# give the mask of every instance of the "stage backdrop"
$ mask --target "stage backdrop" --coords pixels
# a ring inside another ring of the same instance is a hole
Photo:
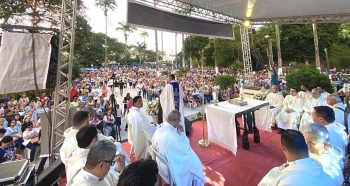
[[[131,25],[137,27],[141,27],[160,30],[173,32],[194,35],[212,37],[218,38],[233,39],[234,37],[232,24],[228,24],[224,23],[195,18],[175,13],[168,12],[164,10],[157,9],[157,8],[142,4],[140,2],[128,1],[127,22]]]

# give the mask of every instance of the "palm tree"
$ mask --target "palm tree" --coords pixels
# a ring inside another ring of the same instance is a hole
[[[146,50],[146,46],[145,43],[142,43],[136,42],[136,45],[131,46],[137,51],[139,57],[140,63],[141,66],[141,59],[144,58],[145,58],[145,54],[144,51]],[[142,56],[143,54],[143,58]]]
[[[114,0],[95,0],[95,6],[97,6],[101,8],[103,10],[105,18],[105,49],[104,51],[105,63],[107,66],[107,46],[107,14],[108,10],[110,10],[114,11],[116,9],[117,5],[116,1]]]
[[[126,24],[122,21],[122,22],[117,23],[121,26],[115,29],[118,30],[116,31],[121,30],[123,32],[125,40],[125,65],[127,62],[127,40],[130,33],[132,33],[137,30],[135,27],[131,27],[130,25]]]
[[[144,31],[143,30],[140,34],[140,37],[144,39],[144,42],[143,42],[145,46],[146,46],[145,42],[145,38],[148,37],[149,37],[149,36],[148,32]],[[144,51],[143,56],[145,58],[145,51],[146,47],[145,47],[143,53]],[[144,60],[145,63],[145,59]]]

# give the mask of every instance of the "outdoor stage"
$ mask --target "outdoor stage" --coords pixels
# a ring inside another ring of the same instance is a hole
[[[205,148],[199,146],[198,142],[202,137],[202,121],[199,121],[192,124],[192,133],[187,137],[189,137],[192,149],[196,152],[202,162],[204,171],[208,182],[206,185],[213,185],[218,186],[225,185],[256,186],[267,172],[272,168],[280,165],[286,161],[286,159],[283,154],[280,143],[280,136],[275,129],[271,132],[268,132],[260,130],[261,143],[257,144],[253,142],[253,135],[249,135],[250,147],[249,151],[242,148],[242,143],[241,136],[238,136],[238,142],[237,157],[231,152],[215,144],[211,143],[209,147]],[[128,155],[130,148],[130,144],[126,142],[121,144]],[[132,161],[135,160],[132,154]],[[218,122],[218,124],[222,124],[222,122]],[[241,122],[240,118],[238,121]]]

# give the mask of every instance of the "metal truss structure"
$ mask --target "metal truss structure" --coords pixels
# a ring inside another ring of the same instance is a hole
[[[77,0],[62,0],[61,21],[60,33],[59,42],[59,53],[57,69],[57,77],[54,98],[54,106],[55,106],[52,120],[53,122],[50,147],[50,154],[54,154],[64,142],[64,138],[63,135],[64,131],[68,125],[69,112],[70,104],[70,94],[72,78],[72,70],[74,50],[75,30],[76,17],[77,9]],[[59,98],[61,97],[65,98],[63,102],[59,103]],[[62,70],[68,67],[68,73],[64,73]],[[67,87],[66,92],[60,91],[63,87]],[[66,109],[61,109],[62,104],[66,104]],[[54,161],[53,155],[50,161]],[[63,118],[60,121],[59,118]]]
[[[250,48],[249,37],[249,30],[247,27],[241,26],[243,27],[240,27],[241,40],[243,57],[244,67],[245,78],[249,80],[251,80],[252,74],[252,65]]]
[[[144,0],[139,2],[145,2],[153,5],[154,4],[158,7],[169,9],[178,13],[189,15],[196,17],[223,22],[230,23],[241,24],[242,21],[240,20],[224,14],[206,9],[187,3],[181,1],[173,0]]]
[[[251,24],[254,25],[260,25],[279,24],[304,24],[323,23],[350,23],[350,14],[346,15],[337,15],[309,16],[297,17],[277,18],[262,19],[256,20],[251,20]]]
[[[175,10],[176,12],[201,18],[213,20],[235,24],[241,24],[245,21],[216,11],[214,11],[194,5],[184,2],[180,0],[143,0],[139,2],[144,2],[154,4],[154,3],[159,7],[167,8],[171,10]],[[258,25],[281,24],[301,24],[324,23],[350,23],[350,14],[344,14],[340,15],[318,15],[310,16],[288,17],[267,18],[251,19],[250,22],[251,25]]]

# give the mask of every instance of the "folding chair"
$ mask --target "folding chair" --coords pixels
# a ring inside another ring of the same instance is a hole
[[[148,143],[144,159],[147,159],[149,153],[152,157],[152,161],[153,160],[157,159],[154,157],[156,157],[154,152],[153,151],[150,146],[152,145],[152,138],[151,136],[147,131],[143,130],[144,133],[148,142]]]
[[[150,147],[155,154],[156,156],[156,160],[158,164],[159,170],[159,175],[161,176],[162,180],[168,184],[170,184],[170,186],[174,186],[175,184],[172,178],[170,169],[169,168],[168,162],[157,152],[151,144]]]

